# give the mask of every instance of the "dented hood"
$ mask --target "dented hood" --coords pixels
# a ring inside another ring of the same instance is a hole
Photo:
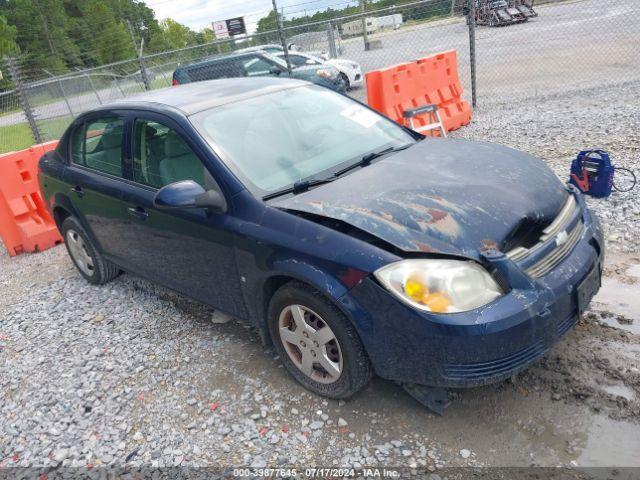
[[[406,252],[436,252],[478,258],[482,250],[499,246],[525,218],[535,221],[552,220],[560,210],[567,196],[567,191],[554,173],[540,160],[528,154],[495,144],[458,140],[428,138],[410,148],[384,158],[328,184],[298,195],[275,201],[272,205],[281,208],[311,213],[340,220],[367,232]]]

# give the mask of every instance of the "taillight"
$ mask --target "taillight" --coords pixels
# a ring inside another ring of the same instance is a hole
[[[172,82],[172,86],[176,86],[180,84],[179,83],[176,78],[173,78]]]

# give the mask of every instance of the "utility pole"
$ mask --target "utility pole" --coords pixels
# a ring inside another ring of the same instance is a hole
[[[276,0],[272,0],[273,9],[275,16],[276,14],[277,26],[280,40],[284,53],[285,60],[287,67],[288,75],[291,76],[292,74],[292,69],[290,60],[289,55],[288,46],[287,46],[283,30],[283,20],[281,16],[278,11]]]
[[[131,22],[128,20],[126,20],[130,34],[134,51],[138,59],[140,70],[141,77],[145,90],[151,90],[149,79],[148,78],[143,56],[144,38],[141,38],[140,48],[139,51]]]
[[[370,49],[370,45],[369,45],[367,28],[366,19],[366,0],[359,0],[361,9],[362,17],[361,21],[362,21],[363,36],[364,46],[364,50],[367,51]]]

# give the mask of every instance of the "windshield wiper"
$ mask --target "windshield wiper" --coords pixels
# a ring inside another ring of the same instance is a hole
[[[334,177],[338,177],[356,168],[361,167],[368,166],[371,162],[373,160],[389,153],[400,151],[408,148],[415,143],[410,143],[399,147],[389,147],[376,152],[372,152],[365,155],[357,162],[346,167],[334,173]]]
[[[295,182],[293,185],[263,196],[263,200],[267,200],[290,193],[297,194],[308,190],[313,187],[324,184],[329,183],[335,180],[335,177],[330,177],[328,178],[319,179],[311,180],[303,180]]]
[[[376,152],[372,152],[365,155],[357,162],[342,169],[334,173],[331,177],[312,180],[301,180],[294,183],[293,185],[263,196],[264,201],[291,193],[296,194],[306,191],[313,187],[332,182],[345,173],[358,167],[369,165],[371,161],[386,154],[403,150],[408,148],[415,143],[410,143],[399,147],[389,147]]]

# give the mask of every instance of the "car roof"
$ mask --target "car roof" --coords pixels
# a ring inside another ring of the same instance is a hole
[[[117,108],[122,109],[131,108],[135,109],[156,110],[176,109],[187,115],[192,114],[220,106],[279,91],[308,85],[308,82],[286,78],[259,77],[251,78],[228,78],[189,83],[151,91],[114,101],[100,106],[91,110],[92,112]]]
[[[266,48],[277,48],[282,49],[282,45],[272,44],[262,44],[264,45],[260,45],[242,48],[238,50],[236,50],[236,53],[242,53],[258,51],[263,50]]]

